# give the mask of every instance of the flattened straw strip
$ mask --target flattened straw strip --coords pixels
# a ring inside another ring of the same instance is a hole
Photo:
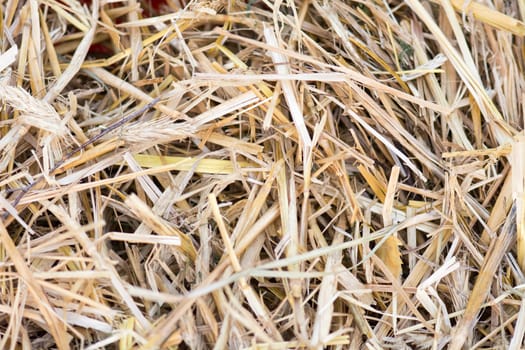
[[[195,25],[197,21],[208,23],[222,23],[227,22],[243,24],[250,28],[254,28],[259,25],[258,21],[255,19],[243,16],[236,16],[221,14],[217,14],[209,15],[203,12],[197,14],[194,12],[179,12],[172,13],[151,17],[144,18],[136,21],[130,22],[119,23],[114,27],[121,28],[146,27],[156,25],[161,22],[188,20],[193,21],[193,25]]]
[[[195,173],[222,174],[232,174],[237,170],[232,161],[228,160],[202,158],[184,157],[160,156],[141,154],[136,154],[132,156],[140,166],[146,168],[150,168],[168,164],[177,164],[178,167],[172,170],[185,171],[189,171],[193,169]],[[235,163],[241,170],[244,168],[255,167],[255,164],[240,161]]]
[[[96,342],[85,348],[85,350],[97,350],[107,348],[109,348],[109,345],[115,343],[125,337],[129,336],[129,334],[122,332],[120,333],[114,334],[106,338]]]
[[[525,272],[525,166],[524,162],[525,156],[525,136],[521,135],[516,137],[516,140],[512,147],[512,152],[510,160],[510,164],[512,168],[512,198],[516,205],[517,245],[517,261],[522,271]]]
[[[17,72],[18,75],[16,85],[18,87],[23,85],[23,78],[25,75],[28,59],[28,48],[30,36],[30,29],[31,29],[29,25],[24,25],[22,32],[22,37],[19,52]],[[23,6],[19,13],[19,20],[24,22],[28,21],[28,13],[29,11],[28,6]]]
[[[399,250],[397,234],[390,236],[385,244],[380,247],[376,254],[377,255],[383,258],[382,260],[396,278],[401,277],[402,267],[401,254]],[[400,169],[398,166],[394,166],[391,172],[383,205],[382,212],[383,222],[385,226],[390,226],[393,222],[393,215],[392,215]]]
[[[51,37],[47,23],[42,12],[43,11],[39,11],[41,26],[42,24],[42,30],[45,42],[45,48],[53,74],[55,78],[61,76],[61,71],[59,62],[57,54],[53,43]],[[0,69],[1,72],[1,66]]]
[[[16,61],[16,57],[18,54],[18,50],[17,46],[13,46],[3,53],[0,54],[0,72],[1,72],[6,68],[8,67]]]
[[[508,349],[511,350],[518,350],[522,348],[523,340],[525,333],[525,298],[522,298],[518,315],[518,317],[512,337]]]
[[[320,344],[326,344],[326,340],[329,336],[330,330],[334,315],[334,301],[337,296],[337,276],[336,274],[337,268],[343,267],[341,263],[342,256],[341,251],[337,251],[328,256],[324,270],[326,274],[322,280],[320,287],[316,313],[312,331],[312,337],[311,341],[312,345],[317,346]],[[343,243],[344,235],[338,234],[334,240],[333,244]],[[343,268],[342,270],[347,270]]]
[[[41,28],[38,4],[36,0],[29,0],[29,14],[31,21],[31,38],[29,48],[29,68],[31,76],[31,85],[35,84],[34,95],[40,97],[41,97],[45,90],[45,87],[43,79],[44,78],[41,41]]]

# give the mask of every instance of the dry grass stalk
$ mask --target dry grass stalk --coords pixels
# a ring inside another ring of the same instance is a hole
[[[450,349],[457,350],[461,349],[474,328],[480,308],[490,291],[489,287],[492,282],[493,276],[504,255],[507,251],[514,238],[514,232],[516,228],[516,209],[513,209],[508,217],[500,235],[494,240],[489,248],[479,275],[475,283],[464,313],[460,321],[456,326],[452,334],[452,340],[450,345]]]
[[[525,257],[524,223],[523,114],[525,7],[522,2],[444,0],[375,2],[329,1],[98,1],[12,0],[0,4],[0,299],[0,349],[54,348],[191,349],[283,349],[292,348],[369,349],[522,348],[525,331],[523,292]]]

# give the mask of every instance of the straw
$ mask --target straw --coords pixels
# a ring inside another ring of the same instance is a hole
[[[0,315],[0,348],[118,349],[440,349],[523,348],[525,330],[524,275],[525,271],[524,62],[525,6],[523,2],[447,0],[366,1],[140,0],[127,1],[9,0],[0,4]]]

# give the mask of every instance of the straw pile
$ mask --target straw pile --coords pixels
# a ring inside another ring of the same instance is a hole
[[[443,0],[367,1],[138,1],[10,0],[1,2],[0,101],[0,260],[0,349],[158,349],[276,349],[299,348],[368,349],[521,348],[525,329],[524,269],[525,265],[525,141],[523,124],[525,7],[524,2]]]

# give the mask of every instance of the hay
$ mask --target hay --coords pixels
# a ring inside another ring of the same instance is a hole
[[[0,5],[0,216],[0,348],[241,349],[329,348],[334,349],[435,349],[522,348],[525,331],[525,214],[524,66],[525,7],[522,2],[444,0],[440,1],[178,1],[102,1],[8,0]]]

